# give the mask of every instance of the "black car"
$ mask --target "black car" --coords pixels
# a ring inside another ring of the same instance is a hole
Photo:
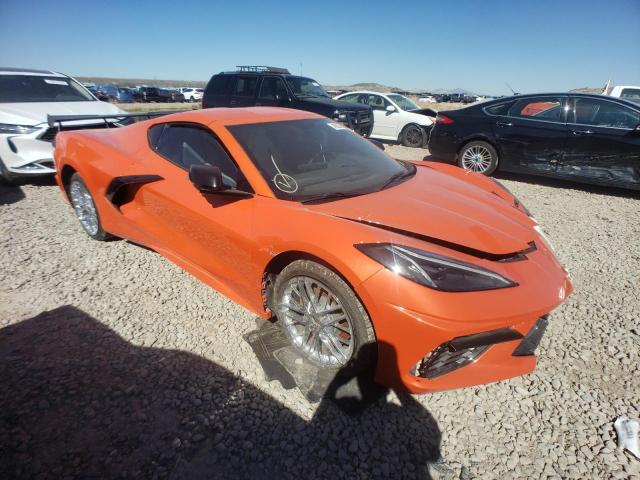
[[[167,103],[184,102],[184,96],[181,92],[172,89],[160,88],[158,92],[161,99],[159,101]]]
[[[369,106],[345,102],[332,99],[320,84],[311,78],[293,75],[286,69],[262,66],[240,66],[236,72],[222,72],[213,76],[206,87],[203,96],[203,108],[225,107],[274,106],[298,109],[313,112],[328,117],[345,124],[363,136],[369,136],[373,128],[373,112]]]
[[[146,102],[165,102],[167,98],[160,94],[160,89],[153,87],[149,87],[143,86],[137,88],[138,97],[139,101]]]
[[[581,182],[640,190],[640,106],[618,98],[599,95],[560,93],[550,94],[520,95],[502,98],[456,110],[439,112],[428,145],[433,157],[458,164],[462,168],[489,175],[496,170],[527,173],[563,178]]]

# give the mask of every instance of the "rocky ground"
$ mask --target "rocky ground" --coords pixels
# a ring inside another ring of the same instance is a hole
[[[640,462],[617,448],[613,421],[619,414],[640,418],[640,196],[525,177],[500,177],[545,227],[574,280],[575,292],[552,316],[550,326],[541,344],[538,369],[528,376],[490,385],[415,397],[385,391],[354,416],[330,401],[310,405],[299,392],[265,380],[257,359],[242,336],[256,327],[254,316],[154,253],[124,241],[92,242],[84,233],[55,185],[43,180],[14,187],[0,186],[0,431],[0,478],[430,478],[639,478]],[[422,158],[426,151],[389,147],[391,154],[407,158]]]

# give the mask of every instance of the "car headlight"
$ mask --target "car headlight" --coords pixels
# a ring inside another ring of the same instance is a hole
[[[448,292],[464,292],[497,289],[517,286],[517,283],[499,274],[478,266],[436,254],[405,246],[387,243],[377,243],[375,244],[360,244],[354,245],[357,249],[395,273],[424,286],[435,289]]]
[[[0,124],[0,134],[28,134],[37,131],[38,127],[20,125],[6,124]]]
[[[335,119],[342,122],[346,122],[348,117],[346,112],[340,112],[339,110],[335,110],[334,113],[334,119]]]

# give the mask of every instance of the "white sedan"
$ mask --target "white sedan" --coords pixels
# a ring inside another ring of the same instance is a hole
[[[402,95],[394,93],[385,93],[366,91],[357,91],[339,95],[334,99],[367,105],[373,109],[374,117],[374,126],[370,137],[375,139],[396,141],[405,146],[414,147],[422,147],[426,145],[430,131],[433,127],[435,112],[430,109],[422,109],[410,100]]]
[[[107,115],[125,113],[114,105],[99,101],[93,94],[71,77],[56,72],[4,68],[0,70],[0,178],[9,181],[21,177],[55,174],[52,143],[59,128],[48,126],[47,115]],[[65,129],[105,127],[104,121],[78,121]]]

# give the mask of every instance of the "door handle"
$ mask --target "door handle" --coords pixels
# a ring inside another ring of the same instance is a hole
[[[237,102],[238,101],[232,100],[230,101],[230,105],[235,105]]]
[[[509,122],[503,122],[499,121],[495,124],[499,127],[509,127],[513,126],[513,123]]]
[[[578,136],[584,135],[588,135],[594,133],[593,131],[589,130],[572,130],[572,134]]]

